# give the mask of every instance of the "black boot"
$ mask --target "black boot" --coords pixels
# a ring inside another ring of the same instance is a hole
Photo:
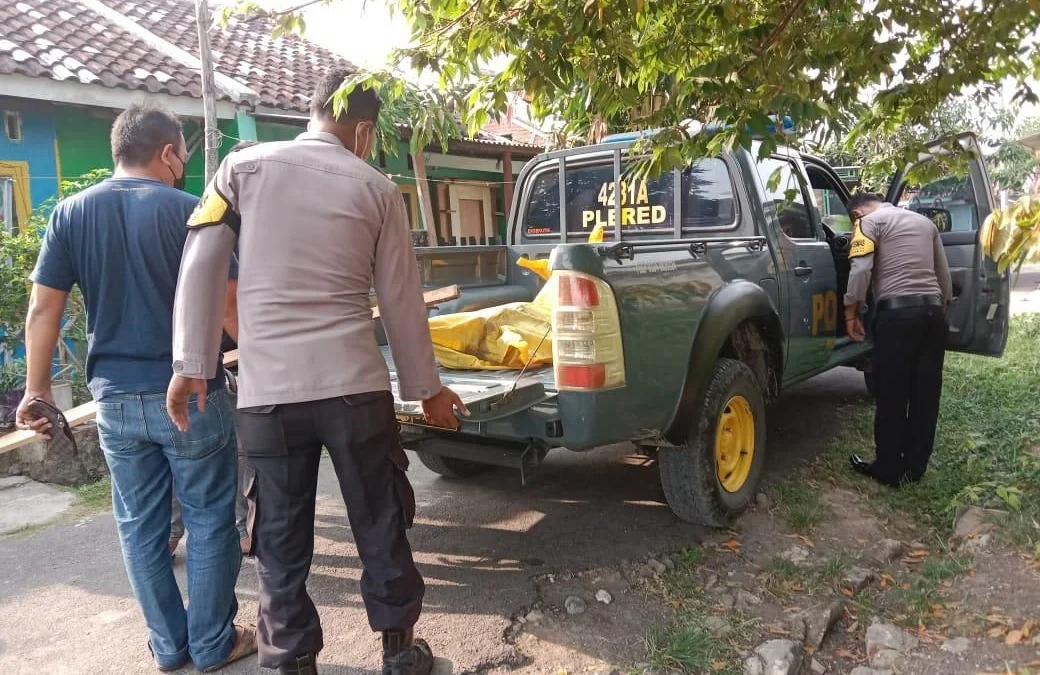
[[[382,675],[428,675],[432,670],[434,663],[432,651],[427,643],[420,639],[413,639],[413,629],[397,630],[387,631],[382,634],[383,656],[383,662]]]
[[[279,671],[280,675],[317,675],[316,660],[316,655],[305,654],[305,655],[297,656],[292,663],[284,664],[279,667]]]

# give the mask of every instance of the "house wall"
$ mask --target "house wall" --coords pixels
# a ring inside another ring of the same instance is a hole
[[[0,127],[0,176],[15,178],[15,201],[19,208],[19,221],[28,216],[28,212],[39,205],[57,191],[58,172],[55,153],[55,119],[51,107],[5,101],[0,104],[0,110],[17,112],[21,121],[21,140],[10,140]],[[26,184],[25,175],[29,178]]]
[[[503,211],[504,198],[503,176],[501,172],[490,172],[469,170],[437,166],[436,158],[443,156],[435,153],[428,155],[426,176],[430,182],[431,201],[435,215],[449,208],[447,204],[440,204],[436,185],[443,183],[459,182],[466,184],[473,182],[490,184],[492,192],[492,208],[498,234],[504,241],[506,225],[506,215]],[[371,163],[390,175],[394,182],[403,186],[414,186],[416,183],[407,142],[401,142],[396,155],[385,153]],[[259,141],[274,141],[291,140],[303,131],[303,127],[282,123],[257,121],[257,133]]]
[[[57,129],[58,149],[62,180],[74,181],[94,170],[101,169],[113,169],[110,142],[111,128],[116,116],[116,111],[69,106],[58,105],[54,107]]]
[[[110,139],[111,128],[118,111],[69,106],[56,106],[57,133],[62,179],[70,180],[99,168],[113,169]],[[200,196],[204,188],[204,152],[201,144],[191,156],[186,169],[187,177],[185,190]],[[217,127],[227,135],[223,140],[219,153],[222,159],[237,141],[238,129],[236,121],[220,119]],[[185,138],[189,139],[202,127],[199,120],[184,117],[182,121]]]

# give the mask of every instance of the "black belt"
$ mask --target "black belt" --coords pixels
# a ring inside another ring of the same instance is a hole
[[[942,295],[907,295],[887,298],[879,301],[877,307],[879,311],[884,310],[895,310],[908,308],[929,307],[944,307],[944,301]]]

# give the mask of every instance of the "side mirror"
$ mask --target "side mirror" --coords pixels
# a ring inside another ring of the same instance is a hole
[[[940,233],[945,233],[951,231],[952,225],[952,216],[949,210],[936,207],[914,206],[912,210],[930,219],[936,226]]]

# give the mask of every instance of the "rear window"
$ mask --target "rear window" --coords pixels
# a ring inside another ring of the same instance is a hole
[[[680,218],[682,232],[728,229],[736,226],[735,198],[727,165],[719,157],[699,161],[681,172],[681,214],[675,214],[675,174],[670,172],[653,179],[623,179],[615,184],[612,162],[567,167],[565,191],[567,237],[577,240],[589,234],[598,225],[604,225],[606,239],[613,239],[615,229],[615,198],[620,191],[620,218],[624,238],[651,236],[670,237],[675,235],[675,218]],[[557,167],[535,174],[521,229],[525,238],[558,238],[560,222],[559,176]]]

